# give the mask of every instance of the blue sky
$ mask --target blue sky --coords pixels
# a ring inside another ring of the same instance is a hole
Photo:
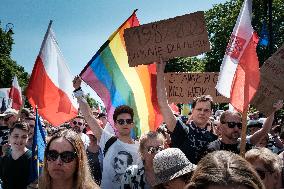
[[[107,0],[14,0],[1,0],[0,9],[0,17],[1,25],[4,30],[7,23],[12,23],[14,26],[14,42],[12,54],[12,59],[25,68],[28,73],[31,73],[36,57],[38,53],[50,19],[54,21],[52,27],[56,35],[59,46],[68,65],[73,75],[79,74],[80,72],[99,48],[107,39],[112,32],[130,16],[134,9],[138,8],[137,15],[141,25],[152,22],[198,11],[205,11],[213,7],[213,4],[223,3],[227,0]]]

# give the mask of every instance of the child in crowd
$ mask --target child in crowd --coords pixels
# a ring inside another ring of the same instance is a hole
[[[30,164],[32,156],[31,151],[26,148],[26,145],[28,140],[29,128],[28,124],[21,122],[15,122],[13,126],[10,129],[9,137],[9,141],[11,146],[11,151],[0,159],[0,178],[3,182],[2,185],[3,189],[26,189],[29,184],[29,176]]]

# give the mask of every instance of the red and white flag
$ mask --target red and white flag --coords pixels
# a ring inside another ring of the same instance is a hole
[[[11,100],[12,104],[11,108],[16,110],[20,110],[21,107],[23,103],[22,96],[22,94],[21,87],[20,87],[16,76],[14,76],[11,88],[9,93],[9,97]]]
[[[252,27],[251,22],[252,4],[252,0],[245,0],[239,15],[228,45],[226,51],[220,70],[220,72],[216,88],[220,94],[230,99],[231,103],[237,111],[243,112],[248,106],[251,100],[257,91],[260,80],[259,65],[256,49],[258,38]]]
[[[65,62],[57,43],[54,33],[51,28],[51,21],[49,25],[47,31],[38,56],[37,57],[27,89],[26,95],[30,103],[33,107],[37,106],[39,114],[53,125],[58,126],[63,123],[75,117],[78,113],[78,107],[77,103],[75,99],[72,95],[73,91],[73,86],[72,82],[73,78],[68,67]]]

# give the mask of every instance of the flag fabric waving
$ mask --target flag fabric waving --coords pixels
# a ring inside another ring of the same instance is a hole
[[[105,105],[109,121],[113,124],[112,116],[116,107],[120,105],[128,105],[134,109],[135,131],[136,136],[141,134],[150,130],[154,130],[161,121],[158,106],[156,88],[156,67],[154,64],[148,66],[144,65],[136,67],[129,67],[124,38],[124,30],[127,28],[138,26],[139,22],[134,11],[132,15],[117,29],[101,47],[97,53],[92,58],[80,74],[82,78],[101,98]]]
[[[78,106],[75,98],[72,96],[73,92],[73,87],[72,82],[73,78],[67,65],[63,57],[59,48],[56,40],[55,35],[51,28],[51,21],[50,23],[43,42],[38,56],[36,60],[28,86],[26,95],[30,103],[34,108],[37,106],[40,115],[45,119],[51,123],[52,125],[57,126],[75,117],[78,113]]]
[[[9,93],[9,97],[11,100],[12,104],[11,108],[16,110],[20,110],[21,107],[23,103],[22,98],[22,94],[21,87],[20,87],[16,76],[14,76],[11,88]]]
[[[35,123],[33,140],[32,151],[32,158],[30,176],[30,182],[34,182],[40,175],[42,171],[44,159],[44,152],[46,144],[45,138],[45,134],[42,128],[42,126],[38,113],[37,108],[36,110],[36,118]]]
[[[252,27],[251,22],[252,0],[245,0],[239,15],[228,45],[226,51],[220,70],[220,72],[216,88],[220,94],[230,99],[231,104],[239,111],[242,112],[246,109],[257,90],[260,80],[259,65],[258,58],[256,52],[256,47],[258,42],[258,38]]]

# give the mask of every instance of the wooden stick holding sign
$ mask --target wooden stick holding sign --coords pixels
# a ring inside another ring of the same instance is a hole
[[[244,157],[246,150],[246,143],[247,127],[247,116],[248,106],[244,111],[242,115],[242,126],[241,139],[240,152],[240,156]]]

